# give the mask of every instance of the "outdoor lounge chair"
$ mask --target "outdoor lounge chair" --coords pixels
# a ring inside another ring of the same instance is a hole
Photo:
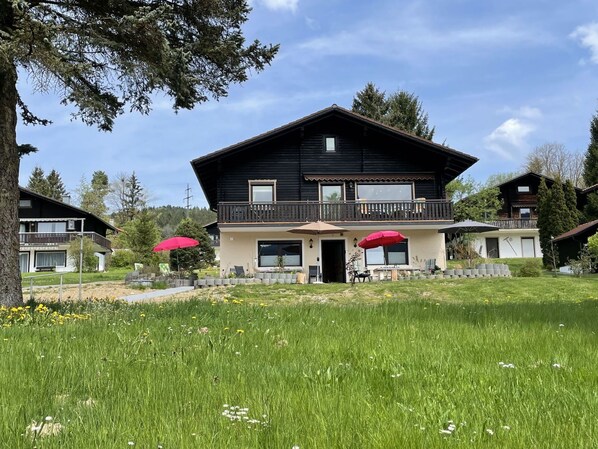
[[[312,283],[312,278],[314,278],[316,283],[317,282],[321,282],[322,276],[318,265],[312,266],[310,264],[309,268],[308,283]]]
[[[436,259],[427,259],[425,262],[424,271],[426,273],[428,273],[433,274],[436,269]]]
[[[162,275],[169,275],[171,274],[171,270],[169,264],[167,263],[159,263],[159,269]]]
[[[244,277],[245,275],[244,269],[243,266],[234,266],[234,273],[237,278]]]

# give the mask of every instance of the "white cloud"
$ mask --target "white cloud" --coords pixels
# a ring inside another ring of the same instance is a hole
[[[293,12],[297,11],[299,0],[254,0],[250,3],[258,3],[264,6],[268,9],[276,11],[281,10],[288,10]]]
[[[299,44],[298,49],[313,57],[321,57],[330,55],[353,56],[369,56],[399,60],[427,60],[431,57],[442,56],[454,58],[457,53],[470,55],[477,51],[486,55],[490,49],[507,48],[517,45],[548,45],[553,39],[541,30],[534,29],[527,24],[511,20],[484,25],[466,26],[443,27],[424,17],[405,14],[400,26],[391,18],[377,17],[352,27],[351,30],[344,30],[314,38]]]
[[[573,33],[570,34],[570,37],[579,41],[582,47],[588,48],[591,54],[591,60],[594,64],[598,64],[598,22],[594,22],[584,25],[578,26]]]
[[[494,130],[484,139],[486,148],[498,154],[508,160],[513,160],[517,154],[526,149],[527,145],[526,138],[535,128],[531,122],[518,118],[509,118]]]

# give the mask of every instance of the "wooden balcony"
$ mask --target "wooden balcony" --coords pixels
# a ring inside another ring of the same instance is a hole
[[[20,244],[23,246],[27,245],[32,246],[52,246],[69,243],[73,240],[80,236],[80,232],[67,232],[63,233],[59,232],[53,233],[24,232],[26,233],[19,233]],[[84,236],[91,239],[96,244],[106,249],[111,249],[111,242],[106,238],[94,232],[84,232]]]
[[[486,223],[499,227],[501,229],[537,229],[537,218],[531,219],[500,219],[492,221],[487,221]]]
[[[413,222],[452,221],[453,217],[452,203],[445,200],[428,200],[424,201],[374,202],[357,202],[353,201],[325,203],[321,202],[287,202],[281,201],[273,203],[225,202],[218,204],[218,222],[236,224],[279,223],[300,223],[320,220],[330,222]]]

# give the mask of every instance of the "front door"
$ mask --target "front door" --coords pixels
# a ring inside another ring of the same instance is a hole
[[[343,283],[346,282],[345,261],[345,244],[344,240],[321,240],[322,264],[322,279],[324,283],[333,282]]]
[[[488,258],[500,258],[498,238],[486,238],[486,254]]]
[[[521,238],[522,248],[522,257],[527,257],[531,258],[535,257],[535,249],[534,238],[532,237],[523,237]]]

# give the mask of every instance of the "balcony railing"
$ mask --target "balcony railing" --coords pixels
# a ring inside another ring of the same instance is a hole
[[[501,229],[537,229],[537,218],[531,219],[501,219],[492,221],[488,221],[487,223],[498,227]]]
[[[367,221],[386,222],[400,222],[451,221],[453,217],[452,203],[445,200],[428,200],[424,201],[368,202],[287,202],[281,201],[273,203],[227,202],[218,204],[218,222],[223,223],[297,223],[321,220],[329,222],[363,222]]]
[[[37,245],[41,246],[63,244],[68,243],[80,236],[80,232],[50,232],[46,233],[32,232],[26,232],[24,233],[19,233],[19,237],[21,245],[30,245],[34,246]],[[106,238],[94,232],[83,232],[84,236],[90,238],[93,242],[106,249],[111,249],[111,242]]]

